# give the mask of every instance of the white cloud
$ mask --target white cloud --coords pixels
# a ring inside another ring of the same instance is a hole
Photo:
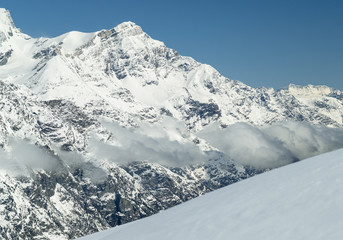
[[[262,127],[257,127],[244,123],[235,124],[223,129],[216,123],[207,127],[197,135],[204,139],[234,160],[243,164],[253,166],[259,168],[272,168],[282,166],[298,160],[300,160],[326,152],[334,150],[339,148],[343,148],[343,129],[339,128],[335,129],[317,125],[312,125],[302,122],[280,122],[275,124]]]
[[[81,168],[85,170],[85,174],[95,181],[103,181],[106,174],[101,166],[102,161],[108,161],[119,164],[125,164],[137,161],[146,161],[172,167],[179,167],[204,163],[209,159],[217,156],[215,152],[204,152],[200,150],[199,146],[190,141],[190,134],[182,123],[167,117],[163,122],[151,124],[143,124],[138,128],[124,128],[115,123],[102,123],[112,135],[112,140],[108,141],[101,140],[96,133],[88,140],[87,155],[75,152],[66,152],[56,149],[52,152],[37,146],[27,141],[10,138],[6,151],[0,149],[0,169],[16,174],[27,174],[31,169],[62,170],[64,165],[74,168]],[[223,129],[216,123],[208,126],[196,135],[205,140],[222,152],[226,159],[231,159],[241,164],[263,169],[279,167],[306,158],[343,147],[343,129],[339,128],[334,129],[321,126],[298,122],[281,122],[263,127],[257,127],[244,123],[239,123]]]
[[[10,138],[8,144],[6,151],[0,149],[0,168],[7,171],[8,173],[16,175],[28,174],[33,169],[45,169],[50,170],[57,169],[61,164],[58,159],[53,153],[48,151],[29,142],[21,139]]]
[[[168,166],[182,166],[206,162],[207,156],[193,143],[184,139],[189,134],[184,126],[174,120],[168,119],[160,123],[155,123],[154,125],[144,124],[134,130],[134,128],[130,129],[124,128],[115,123],[105,123],[103,124],[113,135],[116,140],[115,144],[99,141],[96,137],[90,138],[88,152],[92,153],[94,159],[106,159],[119,164],[124,164],[136,161],[147,161],[153,163],[157,163]]]

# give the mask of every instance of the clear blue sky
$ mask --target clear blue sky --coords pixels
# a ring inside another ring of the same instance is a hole
[[[124,1],[106,0],[61,0],[57,1],[37,0],[28,1],[12,0],[1,0],[0,6],[9,9],[16,25],[26,33],[34,37],[46,36],[51,37],[59,35],[72,30],[91,32],[103,29],[109,29],[124,21],[130,20],[141,26],[145,32],[154,38],[163,41],[169,47],[177,50],[180,54],[190,56],[200,62],[210,64],[225,76],[233,79],[240,80],[247,84],[255,87],[262,86],[280,88],[292,83],[303,85],[307,84],[326,85],[343,90],[343,0],[214,0],[210,1],[176,0],[172,1],[156,0],[128,0]]]

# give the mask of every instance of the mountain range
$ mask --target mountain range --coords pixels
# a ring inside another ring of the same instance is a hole
[[[125,22],[112,29],[92,33],[70,32],[55,38],[32,38],[16,28],[8,10],[0,8],[0,193],[0,236],[4,239],[71,239],[148,216],[208,192],[277,167],[301,160],[307,157],[343,147],[343,92],[324,86],[292,86],[279,90],[268,88],[252,88],[241,82],[224,77],[212,67],[181,55],[161,42],[153,39],[133,22]]]

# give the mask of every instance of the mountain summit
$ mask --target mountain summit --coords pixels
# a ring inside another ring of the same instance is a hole
[[[17,30],[14,24],[11,16],[8,10],[4,9],[5,8],[0,8],[0,37],[1,35],[0,42],[1,42],[12,36],[13,36],[14,32]]]
[[[306,91],[294,91],[294,87],[277,91],[270,88],[253,88],[223,76],[211,66],[200,63],[190,57],[183,56],[160,41],[154,40],[137,25],[131,22],[125,22],[112,29],[92,33],[70,32],[54,38],[32,38],[15,28],[8,11],[1,9],[0,14],[0,189],[0,235],[2,239],[69,239],[132,221],[152,214],[210,191],[276,167],[295,162],[310,156],[342,147],[343,134],[340,128],[343,123],[343,95],[338,89],[311,95]]]

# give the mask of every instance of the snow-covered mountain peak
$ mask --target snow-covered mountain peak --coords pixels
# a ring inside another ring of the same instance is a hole
[[[40,39],[43,43],[44,41],[44,46],[48,47],[55,46],[60,46],[62,51],[65,53],[70,53],[81,47],[91,40],[97,34],[95,33],[87,33],[75,31],[71,31],[71,32],[66,33],[55,38],[49,39]]]
[[[110,45],[112,50],[117,50],[125,52],[131,52],[131,54],[141,53],[143,51],[150,50],[161,47],[165,47],[164,43],[160,41],[152,39],[148,34],[143,31],[141,27],[132,22],[128,21],[129,22],[124,22],[109,30],[104,30],[97,32],[97,38],[94,39],[93,43],[97,43],[101,45]]]
[[[0,9],[0,27],[2,28],[6,28],[4,27],[8,28],[12,27],[13,28],[15,27],[11,16],[9,11],[7,9],[1,8]]]
[[[13,36],[15,32],[17,32],[19,31],[15,26],[13,22],[12,18],[8,10],[4,9],[5,8],[0,8],[0,44],[7,39]]]
[[[129,21],[126,22],[124,22],[118,25],[114,28],[117,32],[126,31],[133,28],[138,29],[136,28],[140,29],[142,28],[133,22]]]
[[[327,86],[315,86],[310,84],[306,86],[300,86],[292,84],[290,84],[288,88],[289,93],[294,96],[301,97],[313,97],[326,96],[332,93],[333,89]]]
[[[125,38],[133,36],[142,35],[144,35],[144,33],[141,27],[132,22],[128,21],[129,22],[124,22],[118,25],[112,29],[108,30],[103,30],[98,32],[98,36],[103,40],[106,40],[110,38]]]

